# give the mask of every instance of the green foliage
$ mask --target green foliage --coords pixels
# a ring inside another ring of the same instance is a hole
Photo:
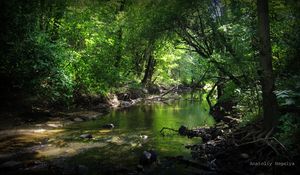
[[[254,3],[247,1],[218,1],[218,2],[207,0],[202,1],[168,0],[161,1],[151,0],[135,1],[137,0],[124,1],[120,0],[104,1],[91,0],[69,1],[50,0],[25,2],[13,0],[4,2],[1,16],[4,32],[0,33],[2,44],[0,51],[1,57],[0,74],[1,78],[7,80],[3,84],[7,85],[7,91],[21,91],[25,93],[34,94],[52,103],[71,103],[73,97],[79,93],[96,94],[104,95],[115,92],[122,92],[133,88],[142,88],[141,82],[146,73],[149,58],[153,58],[152,73],[149,84],[171,85],[178,84],[195,85],[214,83],[221,79],[224,86],[223,93],[219,100],[230,100],[237,101],[245,113],[250,113],[254,116],[260,114],[261,95],[259,83],[260,77],[257,62],[256,13],[254,9]],[[299,43],[299,3],[294,4],[282,1],[271,1],[270,6],[272,49],[278,88],[277,95],[281,105],[299,107],[299,86],[294,83],[300,80],[291,76],[299,73]],[[237,86],[232,77],[236,78],[242,83]]]
[[[16,80],[19,80],[19,84],[22,88],[27,89],[30,94],[34,94],[38,96],[42,99],[49,99],[48,102],[64,101],[68,102],[72,97],[73,84],[71,75],[65,67],[66,65],[66,61],[69,57],[69,53],[65,46],[65,43],[58,41],[52,43],[48,36],[44,33],[38,33],[34,32],[36,33],[31,33],[27,40],[24,41],[18,49],[18,64],[15,70],[17,74]]]
[[[286,114],[282,116],[281,116],[279,120],[280,122],[276,136],[279,140],[280,141],[291,150],[297,149],[295,145],[299,144],[299,139],[297,138],[300,131],[299,129],[300,127],[300,121],[299,116],[298,116],[291,114]]]
[[[300,88],[300,76],[295,75],[290,77],[285,77],[281,83],[279,84],[280,88],[280,90],[275,91],[275,93],[279,102],[280,105],[283,106],[287,107],[288,106],[299,107],[300,105],[300,92],[299,94]]]
[[[223,90],[224,95],[223,95],[218,99],[220,102],[225,101],[230,101],[237,102],[241,93],[240,89],[237,86],[237,85],[232,82],[229,82],[228,84],[227,82]]]

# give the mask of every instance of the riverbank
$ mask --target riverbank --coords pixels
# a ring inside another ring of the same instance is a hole
[[[78,122],[94,120],[108,113],[112,110],[118,110],[131,107],[140,104],[164,103],[166,104],[173,100],[178,100],[180,97],[180,93],[191,91],[192,88],[181,86],[168,87],[170,88],[162,87],[152,87],[148,89],[141,89],[131,90],[127,92],[114,94],[110,94],[106,97],[95,95],[90,95],[82,94],[76,97],[73,105],[68,107],[56,106],[49,106],[35,101],[28,104],[16,105],[16,107],[3,108],[0,113],[0,130],[17,127],[23,125],[34,125],[39,124],[39,126],[58,128]]]
[[[82,161],[82,163],[72,163],[77,155],[95,155],[94,151],[102,157],[103,151],[109,153],[108,156],[117,154],[110,151],[115,151],[117,145],[119,150],[130,149],[136,150],[134,154],[130,156],[131,168],[127,169],[122,166],[118,166],[119,162],[127,164],[129,157],[125,156],[127,160],[116,160],[111,157],[100,160],[105,162],[105,159],[111,159],[117,162],[101,168],[102,174],[120,174],[136,172],[140,154],[144,151],[150,148],[142,146],[149,140],[157,142],[156,133],[152,131],[145,131],[142,128],[138,133],[135,129],[139,123],[141,128],[146,126],[151,127],[153,122],[155,122],[155,126],[160,127],[167,123],[162,122],[161,125],[151,119],[151,115],[147,117],[147,122],[138,122],[141,115],[147,115],[152,111],[153,103],[161,103],[166,104],[178,98],[177,92],[165,91],[160,94],[149,95],[141,100],[133,99],[137,103],[131,103],[132,101],[126,100],[133,105],[124,106],[124,101],[118,99],[118,106],[114,106],[104,103],[107,107],[103,108],[104,113],[90,109],[80,108],[76,110],[69,111],[49,110],[35,108],[34,111],[18,114],[23,115],[21,119],[18,119],[10,126],[7,125],[1,129],[1,139],[0,169],[9,174],[39,173],[46,172],[46,174],[68,173],[69,172],[77,174],[79,170],[88,168],[91,173],[97,171],[93,164],[99,159],[90,158],[86,161]],[[127,127],[134,130],[134,132],[119,133],[122,128],[121,123],[118,123],[124,119],[129,118],[125,123],[135,123]],[[117,127],[113,130],[101,128],[106,121],[114,123]],[[132,110],[132,108],[138,108],[136,115],[130,115],[125,118],[121,113]],[[122,115],[117,119],[108,116],[104,118],[100,118],[111,111],[113,113],[117,112]],[[180,108],[167,105],[160,105],[170,108],[169,111],[179,110]],[[161,115],[161,121],[165,120],[166,115],[175,116],[166,111],[165,115]],[[167,140],[161,140],[161,143],[168,145]],[[17,117],[13,116],[8,119],[15,119]],[[78,157],[78,161],[85,160]],[[141,113],[140,109],[147,110]],[[112,98],[115,103],[117,98]],[[199,114],[197,109],[194,114]],[[174,138],[170,139],[170,144]],[[138,104],[143,106],[141,109]],[[96,150],[102,150],[100,153]],[[190,113],[190,109],[186,110]],[[125,108],[129,109],[123,110]]]
[[[22,174],[26,173],[45,174],[91,174],[91,172],[102,172],[99,174],[155,174],[159,173],[182,174],[271,174],[275,171],[280,173],[285,172],[291,174],[298,171],[295,168],[298,163],[295,157],[289,155],[280,142],[276,141],[271,134],[263,132],[261,122],[252,123],[244,127],[238,125],[239,119],[226,116],[224,121],[210,127],[192,128],[187,127],[173,128],[174,134],[182,135],[182,139],[196,138],[196,143],[190,143],[186,140],[180,146],[187,151],[191,151],[193,159],[189,159],[183,156],[182,150],[177,154],[164,155],[158,151],[159,161],[150,166],[138,166],[139,158],[143,151],[150,149],[153,146],[145,146],[149,140],[157,138],[155,134],[144,131],[145,124],[151,126],[154,122],[156,127],[154,131],[158,131],[167,125],[167,115],[177,115],[187,117],[191,112],[191,108],[187,108],[188,114],[177,113],[182,108],[176,105],[170,109],[171,113],[165,108],[159,112],[165,111],[160,121],[152,121],[151,117],[139,118],[142,114],[154,113],[151,107],[160,102],[166,107],[170,105],[172,101],[179,99],[181,90],[171,88],[163,90],[158,94],[150,94],[136,98],[127,98],[133,94],[112,94],[104,104],[99,100],[95,103],[97,97],[88,97],[92,103],[83,103],[76,109],[62,111],[54,110],[36,109],[23,118],[28,121],[17,120],[13,126],[1,130],[1,140],[0,169],[9,174]],[[106,123],[99,123],[99,119],[106,114],[119,112],[120,117],[111,116],[102,122],[118,124],[114,135],[113,130],[100,128]],[[170,133],[161,137],[160,144],[173,145],[174,137]],[[132,133],[120,131],[121,127],[121,122],[128,124],[129,129],[135,129]],[[131,109],[141,105],[146,107],[136,110],[145,112],[131,113]],[[106,159],[112,159],[114,163],[107,163]],[[195,114],[204,117],[197,109]],[[132,118],[126,122],[121,120],[125,118]],[[17,148],[17,152],[12,151],[12,147]],[[124,161],[131,165],[123,166]],[[207,125],[203,123],[196,126]],[[181,122],[187,124],[187,120]],[[141,127],[141,131],[135,130]],[[159,140],[153,140],[156,144]],[[116,150],[121,152],[116,154]],[[50,159],[46,157],[56,157]],[[189,99],[187,102],[192,103]]]
[[[236,125],[228,125],[226,123],[218,123],[213,127],[203,128],[199,128],[192,130],[185,130],[185,133],[180,135],[191,135],[194,137],[201,137],[203,142],[195,145],[186,146],[191,150],[192,157],[197,161],[198,167],[197,174],[235,174],[239,175],[250,174],[262,174],[266,175],[281,174],[285,175],[298,174],[300,173],[299,164],[300,162],[299,155],[291,153],[274,135],[273,130],[268,132],[264,131],[262,120],[257,120],[244,126]]]

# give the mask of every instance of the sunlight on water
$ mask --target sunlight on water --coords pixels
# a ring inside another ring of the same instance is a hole
[[[59,147],[55,145],[51,144],[46,145],[42,148],[37,151],[39,153],[35,156],[38,157],[53,158],[59,157],[63,155],[64,157],[73,156],[79,153],[87,150],[93,148],[99,148],[103,147],[107,145],[107,143],[89,143],[89,144],[77,142],[73,142],[71,143],[67,143],[65,146]]]
[[[191,144],[199,143],[202,139],[198,138],[189,139],[189,138],[180,136],[174,132],[168,132],[164,138],[160,133],[160,131],[163,127],[167,127],[177,129],[182,125],[192,128],[203,126],[211,126],[215,123],[212,117],[208,113],[208,106],[198,101],[180,100],[167,105],[162,104],[144,105],[136,106],[131,108],[114,111],[100,119],[99,120],[86,122],[74,125],[68,128],[64,136],[66,140],[69,140],[67,135],[69,135],[70,140],[74,142],[74,132],[77,136],[83,133],[90,133],[95,137],[84,144],[94,144],[94,142],[104,142],[109,145],[96,149],[100,150],[96,153],[107,158],[105,161],[116,161],[115,158],[118,157],[118,161],[122,162],[122,164],[130,164],[130,161],[135,161],[137,164],[137,157],[145,150],[152,149],[156,150],[161,157],[183,155],[188,158],[190,155],[190,151],[184,147]],[[105,130],[101,129],[101,126],[112,122],[116,127],[112,130]],[[93,149],[77,156],[78,161],[84,157],[95,153],[95,149]]]
[[[159,131],[164,127],[172,128],[176,130],[182,125],[192,128],[203,126],[210,126],[215,123],[213,119],[208,113],[208,107],[206,103],[201,103],[201,99],[199,100],[181,100],[166,104],[139,105],[126,109],[116,110],[98,119],[85,122],[81,122],[70,125],[62,129],[32,128],[26,128],[0,131],[1,135],[0,137],[1,141],[0,147],[2,151],[12,152],[12,150],[20,150],[31,154],[36,159],[44,159],[49,160],[64,157],[68,157],[72,161],[82,164],[95,164],[95,162],[101,162],[101,164],[129,166],[136,166],[143,151],[151,149],[155,150],[160,157],[182,155],[188,159],[190,156],[190,151],[184,146],[198,143],[202,140],[199,138],[188,139],[187,137],[179,136],[177,132],[167,131],[163,137]],[[115,125],[115,129],[103,129],[102,126],[111,123]],[[82,137],[82,135],[90,135],[91,138]],[[3,154],[4,157],[9,155]]]

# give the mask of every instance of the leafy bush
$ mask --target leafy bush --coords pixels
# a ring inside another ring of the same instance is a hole
[[[297,143],[300,140],[297,140],[297,134],[299,133],[300,123],[300,118],[295,115],[291,114],[284,114],[286,115],[282,115],[279,120],[280,124],[278,126],[278,132],[276,135],[277,138],[286,146],[290,149],[294,150]]]
[[[29,94],[33,94],[43,99],[47,102],[53,103],[59,101],[67,104],[72,97],[73,85],[72,74],[66,67],[70,55],[68,50],[65,46],[63,41],[57,41],[53,42],[47,34],[40,32],[34,32],[29,35],[28,40],[25,40],[20,49],[20,53],[21,55],[18,60],[19,64],[22,64],[18,70],[19,78],[18,76],[18,81],[21,85]]]

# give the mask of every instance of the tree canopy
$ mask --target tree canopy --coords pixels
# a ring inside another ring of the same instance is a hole
[[[23,1],[11,0],[1,2],[1,68],[0,72],[2,96],[9,96],[14,93],[45,99],[48,103],[71,104],[78,94],[98,94],[105,95],[140,87],[148,87],[154,85],[168,86],[182,84],[198,87],[206,84],[208,93],[208,101],[212,98],[217,98],[219,104],[232,101],[241,105],[251,105],[244,112],[253,115],[258,115],[261,111],[263,99],[276,103],[275,95],[272,100],[264,95],[264,86],[277,87],[269,89],[269,93],[276,93],[280,106],[297,106],[299,102],[299,71],[298,67],[299,63],[299,2],[295,1],[273,0],[266,2],[270,9],[260,9],[260,3],[246,0],[241,1],[229,0],[204,0],[200,1],[170,0],[108,0],[50,1],[46,0],[32,1]],[[268,55],[269,62],[260,62],[264,55]],[[263,47],[268,47],[267,53],[262,52]],[[265,17],[270,17],[265,24]],[[265,26],[269,24],[270,30]],[[274,69],[268,65],[273,64]],[[271,36],[264,39],[263,36]],[[275,81],[266,82],[271,79]],[[264,111],[269,108],[265,106]]]

